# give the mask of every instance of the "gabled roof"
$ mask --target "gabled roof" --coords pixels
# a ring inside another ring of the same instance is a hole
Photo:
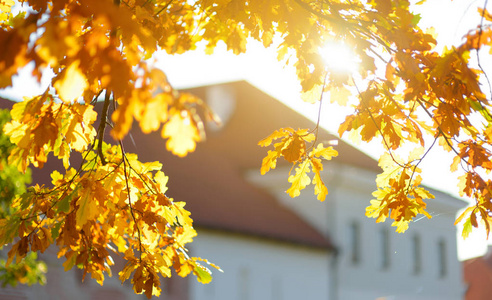
[[[198,96],[203,99],[207,99],[207,91],[210,87],[223,86],[231,88],[235,93],[237,102],[234,114],[231,120],[217,136],[212,133],[208,135],[207,143],[200,145],[213,150],[226,149],[226,155],[239,164],[243,168],[258,168],[261,164],[261,159],[266,155],[267,149],[257,146],[259,141],[280,128],[285,127],[314,129],[315,125],[313,122],[252,85],[245,81],[232,82],[194,88],[185,90]],[[319,141],[339,140],[336,148],[339,154],[335,161],[340,163],[380,172],[377,161],[324,130],[319,130]]]

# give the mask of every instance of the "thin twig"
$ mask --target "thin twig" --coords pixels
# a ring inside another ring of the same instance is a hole
[[[385,144],[386,148],[392,159],[397,165],[403,168],[405,168],[405,166],[396,160],[396,159],[393,155],[391,148],[385,138],[383,133],[381,129],[378,125],[368,106],[365,102],[359,89],[353,77],[352,80],[359,96],[359,98],[362,104],[367,111],[372,121],[380,134],[384,144]]]
[[[128,195],[128,199],[130,211],[130,213],[135,224],[137,231],[139,246],[139,252],[141,256],[142,251],[141,232],[136,218],[134,212],[129,185],[129,181],[128,179],[129,175],[127,172],[127,159],[125,151],[121,140],[119,140],[120,150],[121,148],[122,154],[123,164],[124,168],[124,172],[126,187]],[[129,166],[129,161],[128,164]]]
[[[168,8],[168,6],[174,1],[172,0],[168,1],[155,15],[155,17],[158,17],[161,12]]]
[[[437,126],[437,131],[438,129],[439,133],[445,140],[448,145],[453,151],[456,155],[460,155],[450,142],[448,137],[446,135],[441,128],[441,126],[439,123],[428,110],[423,104],[420,100],[421,99],[416,99],[416,100],[426,113],[432,120],[436,122]]]
[[[321,112],[323,100],[324,91],[327,83],[328,73],[327,69],[326,71],[325,69],[325,74],[323,84],[321,91],[319,100],[319,104],[317,120],[315,128],[309,133],[315,133],[315,139],[311,145],[311,147],[305,152],[308,152],[315,146],[318,139],[319,127],[320,122],[321,118]]]
[[[489,92],[492,97],[492,86],[488,76],[481,64],[480,58],[481,40],[483,33],[483,25],[485,17],[486,8],[487,6],[488,0],[485,0],[484,5],[484,7],[482,11],[481,20],[478,34],[478,38],[476,51],[477,63],[480,69],[484,75],[488,84],[489,88]]]
[[[416,170],[418,166],[423,160],[434,146],[438,138],[436,137],[431,145],[426,151],[423,155],[413,167],[412,173],[409,180],[409,184],[407,187],[407,195],[409,190],[411,182],[413,181],[413,178],[416,172]]]

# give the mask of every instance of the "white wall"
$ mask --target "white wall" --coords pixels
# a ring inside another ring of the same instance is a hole
[[[219,265],[224,270],[223,274],[214,270],[212,283],[204,285],[191,278],[190,285],[190,300],[229,300],[233,299],[242,300],[270,300],[329,299],[329,251],[277,242],[261,238],[254,238],[236,234],[232,234],[216,231],[203,230],[198,229],[198,236],[192,244],[191,255],[199,256]]]
[[[456,229],[454,223],[456,212],[464,203],[443,193],[432,191],[436,198],[428,201],[428,212],[435,217],[430,220],[417,217],[416,221],[411,223],[409,230],[401,234],[395,232],[395,228],[390,226],[392,222],[389,218],[385,223],[375,223],[375,219],[370,219],[365,216],[365,210],[372,198],[372,193],[376,188],[375,182],[376,174],[371,172],[331,162],[324,167],[327,171],[323,179],[330,189],[326,202],[318,202],[309,189],[303,192],[300,197],[293,199],[285,194],[287,180],[280,175],[283,171],[286,175],[289,170],[276,170],[278,173],[269,178],[263,176],[261,182],[250,173],[250,179],[262,185],[276,195],[282,203],[296,211],[308,222],[316,228],[329,236],[339,251],[336,265],[333,270],[335,275],[332,284],[335,291],[331,296],[331,300],[387,299],[463,299],[462,269],[457,257]],[[354,265],[352,261],[352,250],[351,226],[355,223],[359,225],[360,231],[359,247],[360,261]],[[382,247],[381,230],[388,230],[388,250],[389,266],[382,268]],[[421,266],[419,273],[414,272],[414,236],[420,236]],[[442,240],[445,244],[447,273],[443,278],[440,274],[440,259],[438,243]]]

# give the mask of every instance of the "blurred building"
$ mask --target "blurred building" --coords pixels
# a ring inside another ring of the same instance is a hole
[[[299,197],[292,199],[285,192],[290,185],[287,181],[290,165],[279,162],[276,169],[263,176],[259,172],[262,159],[268,150],[257,146],[257,142],[280,127],[314,128],[314,124],[296,112],[244,81],[194,88],[189,91],[205,100],[222,117],[223,125],[207,124],[207,141],[199,144],[196,151],[181,159],[173,156],[165,151],[165,141],[157,134],[143,135],[135,128],[125,142],[127,152],[136,152],[143,161],[160,160],[163,164],[163,171],[170,177],[168,195],[177,200],[187,202],[187,209],[191,211],[198,234],[190,249],[193,255],[205,258],[219,265],[225,272],[214,272],[214,280],[209,285],[202,285],[192,277],[185,279],[174,277],[164,282],[162,299],[205,300],[303,299],[464,299],[461,265],[457,258],[455,213],[465,202],[438,191],[431,191],[437,198],[428,202],[428,211],[435,217],[416,220],[405,234],[396,234],[390,223],[376,224],[374,219],[365,218],[365,209],[375,188],[375,179],[380,170],[376,161],[342,141],[336,147],[340,157],[324,163],[324,179],[330,194],[325,202],[319,202],[310,190],[306,189]],[[21,299],[66,299],[66,293],[74,294],[70,299],[139,299],[114,279],[101,288],[89,280],[82,284],[78,282],[77,272],[65,273],[54,266],[57,262],[54,258],[50,263],[49,284],[45,287],[15,289]],[[321,130],[319,141],[338,140],[335,136]],[[34,172],[35,180],[47,182],[46,170]],[[62,284],[69,290],[63,295],[58,295],[63,289],[52,288]]]
[[[489,246],[487,253],[483,256],[472,258],[463,262],[464,274],[464,279],[466,286],[465,300],[486,300],[491,299],[492,291],[492,246]]]

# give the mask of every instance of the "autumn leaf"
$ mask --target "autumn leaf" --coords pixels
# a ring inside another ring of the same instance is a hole
[[[321,84],[317,84],[319,85],[315,85],[314,87],[307,91],[303,91],[301,94],[301,99],[305,102],[311,103],[315,103],[319,101],[321,98],[323,91],[323,85]]]
[[[289,176],[288,181],[288,182],[292,183],[291,187],[286,191],[291,197],[296,197],[300,195],[301,190],[311,183],[311,180],[307,174],[308,173],[310,172],[309,166],[310,164],[310,160],[304,160],[304,161],[300,163],[298,167],[296,169],[296,174],[294,175]]]
[[[15,4],[14,0],[2,0],[0,3],[0,22],[3,21],[7,20],[8,16],[8,15],[11,11],[12,6]]]
[[[352,93],[345,87],[343,86],[334,86],[329,90],[330,94],[330,102],[335,102],[342,106],[346,106]]]
[[[87,180],[81,184],[85,185],[80,192],[79,197],[76,203],[78,206],[76,218],[76,225],[81,228],[86,222],[94,219],[98,214],[98,208],[94,198],[94,194],[92,189]]]
[[[174,154],[181,157],[185,156],[189,152],[195,151],[196,146],[196,142],[200,141],[197,129],[189,117],[183,117],[176,112],[164,126],[161,134],[163,138],[168,138],[168,141],[166,143],[166,148]]]
[[[328,190],[321,178],[321,172],[323,169],[323,167],[320,159],[312,158],[311,161],[311,166],[314,173],[313,183],[315,186],[314,191],[315,195],[318,195],[317,199],[321,201],[325,201],[327,194],[328,196]]]
[[[317,146],[312,152],[312,154],[316,157],[321,157],[325,159],[326,160],[330,160],[334,157],[338,156],[338,152],[331,147],[323,147],[325,146],[321,143],[317,145]]]
[[[142,107],[142,111],[141,115],[137,115],[136,119],[140,121],[140,125],[144,133],[148,133],[157,130],[163,122],[167,121],[168,115],[168,107],[171,102],[171,95],[164,93],[162,93],[155,96],[151,99]]]
[[[85,77],[79,69],[80,61],[75,61],[62,72],[60,73],[59,78],[57,78],[53,85],[57,91],[61,99],[66,102],[72,102],[76,100],[81,97],[88,85]]]
[[[472,231],[473,228],[472,227],[470,219],[467,219],[463,224],[462,237],[465,239],[469,236]]]
[[[197,276],[197,280],[201,283],[206,284],[210,283],[212,280],[212,278],[210,270],[206,268],[197,262],[194,262],[193,265],[193,273]]]
[[[293,163],[298,161],[304,156],[305,152],[306,145],[304,139],[300,136],[295,133],[284,143],[281,153],[284,158],[289,162]]]
[[[272,133],[272,134],[265,138],[260,141],[259,141],[258,145],[262,147],[266,147],[270,145],[274,140],[282,138],[289,136],[289,132],[293,131],[291,130],[293,129],[286,129],[282,128],[281,130],[277,130]]]
[[[280,156],[282,154],[276,151],[269,150],[266,157],[264,159],[263,157],[262,165],[260,171],[262,175],[266,174],[270,169],[275,169],[277,160]]]

